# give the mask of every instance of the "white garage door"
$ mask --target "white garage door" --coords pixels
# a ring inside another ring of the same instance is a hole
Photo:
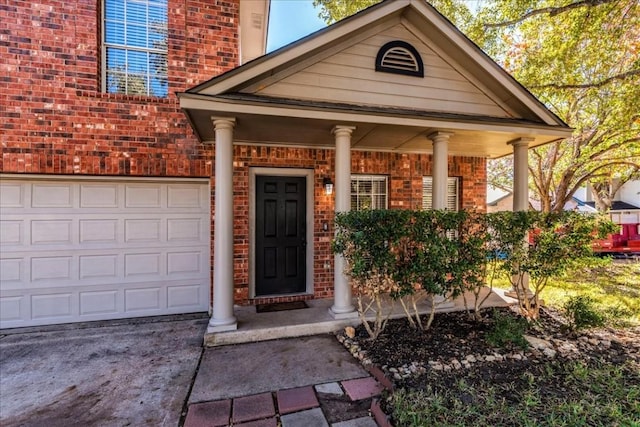
[[[0,328],[4,328],[192,312],[207,311],[209,306],[210,198],[208,180],[121,180],[113,178],[99,180],[13,177],[4,175],[0,183]]]

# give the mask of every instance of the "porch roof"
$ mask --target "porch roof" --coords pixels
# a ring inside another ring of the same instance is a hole
[[[332,148],[336,145],[330,130],[337,124],[356,126],[352,138],[352,149],[376,151],[432,152],[431,142],[425,137],[434,131],[448,131],[454,134],[449,141],[449,153],[453,155],[463,155],[494,158],[512,154],[512,149],[507,142],[523,137],[533,137],[530,148],[569,136],[570,130],[552,127],[525,119],[489,117],[397,108],[264,97],[236,93],[217,96],[181,93],[181,105],[201,141],[214,142],[214,130],[211,117],[233,117],[237,120],[234,132],[234,141],[239,143]]]
[[[336,124],[356,126],[351,142],[354,149],[414,152],[431,152],[431,144],[425,136],[435,131],[448,131],[454,133],[449,142],[449,153],[493,158],[511,154],[512,149],[507,143],[522,137],[531,138],[530,148],[571,135],[571,129],[433,8],[422,0],[394,0],[381,3],[267,55],[261,57],[179,94],[181,105],[201,141],[208,142],[215,138],[211,117],[235,117],[234,142],[321,147],[334,147],[331,131]],[[422,79],[375,72],[373,65],[377,49],[388,40],[402,40],[415,46],[425,61],[425,75]]]

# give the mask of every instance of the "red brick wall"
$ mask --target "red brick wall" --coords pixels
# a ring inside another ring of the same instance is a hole
[[[211,177],[213,173],[213,146],[197,143],[174,94],[238,65],[238,40],[239,0],[169,0],[169,98],[102,94],[100,62],[100,4],[94,0],[44,0],[36,3],[19,0],[5,0],[0,6],[0,139],[1,146],[0,172],[9,173]],[[322,178],[333,175],[334,151],[270,147],[237,146],[235,150],[234,205],[236,219],[234,234],[236,302],[249,303],[248,275],[249,238],[248,233],[248,192],[249,166],[313,168],[315,180],[314,268],[316,297],[331,297],[333,293],[333,257],[329,249],[333,226],[333,197],[324,195]],[[418,208],[421,204],[422,176],[430,174],[431,156],[384,153],[367,153],[355,151],[352,156],[353,173],[389,174],[390,178],[390,208]],[[483,209],[485,196],[485,160],[476,158],[450,158],[449,175],[462,177],[462,207]],[[324,221],[331,223],[329,232],[321,230]]]
[[[5,0],[0,8],[0,124],[2,151],[0,166],[1,172],[64,174],[161,176],[212,176],[212,148],[198,143],[187,123],[175,94],[238,65],[238,42],[239,0],[169,0],[168,15],[168,55],[169,97],[165,99],[152,97],[106,94],[101,92],[100,45],[100,2],[95,0],[45,0],[37,2],[18,0]]]
[[[249,300],[249,168],[254,167],[280,167],[310,169],[314,171],[314,238],[314,297],[325,298],[333,296],[333,255],[329,246],[333,233],[334,197],[324,195],[323,178],[328,176],[335,180],[334,168],[335,150],[251,146],[239,145],[234,148],[234,267],[235,301],[242,304],[305,299],[310,297],[261,298],[257,300]],[[352,173],[381,174],[389,176],[389,207],[419,209],[422,202],[422,176],[431,175],[432,156],[423,154],[407,154],[352,151]],[[461,177],[462,208],[483,211],[485,206],[486,186],[485,158],[449,157],[449,175]],[[323,222],[329,222],[329,231],[322,231]]]

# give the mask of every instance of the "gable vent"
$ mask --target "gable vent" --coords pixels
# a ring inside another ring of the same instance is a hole
[[[413,46],[406,42],[397,40],[386,43],[378,52],[375,67],[376,71],[414,76],[419,77],[424,77],[424,68],[422,60],[418,52]]]

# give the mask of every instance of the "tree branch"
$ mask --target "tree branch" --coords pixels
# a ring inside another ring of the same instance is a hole
[[[640,69],[636,70],[630,70],[607,78],[597,82],[578,84],[568,84],[552,83],[541,85],[534,85],[528,86],[532,89],[541,89],[552,88],[560,90],[567,89],[575,89],[596,88],[600,88],[616,80],[623,80],[633,76],[640,75]]]
[[[516,24],[536,15],[545,14],[552,16],[580,7],[590,7],[608,3],[612,3],[619,0],[581,0],[574,3],[559,7],[549,7],[532,10],[517,18],[512,20],[495,23],[488,23],[484,24],[485,29],[510,26]]]

